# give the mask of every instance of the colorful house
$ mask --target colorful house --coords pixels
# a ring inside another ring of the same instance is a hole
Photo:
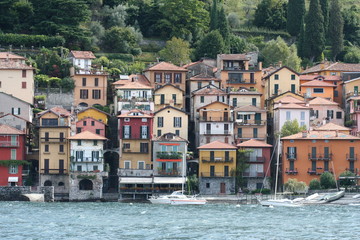
[[[92,107],[89,107],[82,110],[77,113],[77,120],[79,121],[86,118],[92,118],[100,122],[102,122],[107,125],[109,114],[96,108]]]
[[[307,69],[302,72],[302,74],[316,74],[324,76],[341,76],[342,73],[347,72],[360,72],[360,64],[348,63],[335,62],[331,62],[325,61]]]
[[[0,103],[1,101],[0,108],[0,116],[2,116],[8,114],[12,114],[24,119],[27,121],[32,122],[33,118],[33,113],[31,104],[16,97],[10,94],[8,94],[4,92],[0,92]]]
[[[360,138],[342,133],[337,131],[305,131],[293,135],[281,138],[283,151],[282,164],[282,177],[285,184],[290,178],[295,178],[299,181],[304,181],[308,186],[312,179],[319,179],[320,175],[325,172],[331,172],[338,178],[340,174],[346,171],[350,171],[358,175],[360,166],[360,164],[357,158],[360,154]]]
[[[106,133],[106,127],[107,125],[103,122],[90,117],[86,117],[88,118],[84,118],[76,122],[76,133],[78,134],[85,131],[88,131],[101,136],[104,137],[105,137]]]
[[[320,97],[331,100],[332,102],[334,99],[334,89],[337,87],[334,84],[320,80],[311,80],[313,81],[306,82],[300,85],[300,90],[302,95],[307,99],[311,99],[316,97]]]
[[[0,124],[0,186],[23,186],[23,174],[27,174],[23,170],[23,165],[26,164],[25,159],[26,149],[25,134],[24,132],[10,126],[2,124]]]
[[[347,104],[349,107],[349,112],[350,118],[346,124],[346,126],[350,126],[348,127],[352,128],[352,134],[358,136],[360,132],[360,96],[355,96],[347,99]]]
[[[264,103],[261,98],[262,94],[255,90],[256,89],[241,88],[237,89],[233,88],[231,88],[229,92],[229,103],[232,107],[236,107],[247,106],[252,105],[258,107],[264,107]]]
[[[318,127],[326,123],[332,122],[338,125],[344,125],[344,116],[345,118],[344,109],[340,108],[339,104],[330,100],[319,97],[317,97],[307,102],[309,103],[309,107],[313,109],[311,110],[310,115],[310,126],[314,127]]]
[[[161,109],[154,113],[154,118],[153,129],[154,137],[159,137],[163,135],[165,133],[169,133],[171,132],[178,136],[179,136],[184,139],[188,139],[188,114],[184,111],[180,109],[171,106],[167,106],[167,107]]]
[[[69,54],[69,59],[73,65],[75,67],[81,71],[81,73],[90,73],[92,65],[92,60],[97,58],[95,56],[91,51],[76,51],[72,50]]]
[[[235,177],[231,175],[231,171],[236,169],[236,160],[237,148],[230,144],[218,141],[215,141],[204,145],[198,148],[199,154],[199,188],[201,194],[227,194],[234,193],[235,189]]]
[[[335,124],[335,123],[330,122],[318,127],[314,128],[314,130],[319,131],[338,131],[339,133],[343,133],[347,135],[350,135],[351,133],[351,128],[343,127],[345,126]]]
[[[187,86],[186,90],[188,91],[187,94],[189,94],[197,90],[201,89],[205,86],[211,85],[215,86],[219,88],[221,87],[221,80],[217,78],[213,75],[206,73],[200,73],[187,79]]]
[[[171,106],[180,109],[185,110],[185,96],[184,98],[185,93],[183,90],[171,84],[163,84],[165,85],[160,86],[154,90],[154,97],[155,111],[157,111],[167,106]]]
[[[259,189],[266,188],[270,189],[270,173],[269,169],[271,160],[271,149],[272,145],[267,144],[266,142],[253,139],[249,140],[238,144],[237,145],[240,151],[242,151],[248,165],[248,167],[243,174],[243,178],[245,178],[245,187],[250,190],[254,190]]]

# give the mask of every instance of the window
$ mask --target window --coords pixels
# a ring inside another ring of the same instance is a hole
[[[82,170],[82,166],[80,165],[77,166],[77,171],[81,172]]]
[[[12,114],[15,115],[20,115],[20,108],[12,108]],[[56,120],[56,124],[57,126],[57,122]]]
[[[79,126],[76,130],[76,133],[81,133],[81,128]]]
[[[291,120],[291,112],[290,111],[286,111],[286,120]]]
[[[329,119],[333,119],[334,117],[334,111],[332,110],[327,110],[327,118]]]
[[[322,88],[314,88],[313,91],[315,93],[323,93],[324,91],[324,89]]]
[[[277,74],[274,75],[274,80],[279,80],[279,75]]]
[[[165,104],[165,96],[166,95],[162,94],[160,96],[160,104]]]
[[[93,143],[94,146],[97,146],[98,145],[98,141],[96,140],[94,140]]]
[[[101,97],[101,90],[92,90],[92,98],[95,99],[100,99]]]
[[[295,84],[291,84],[291,92],[294,93],[296,92],[296,85]]]
[[[305,112],[301,112],[301,115],[300,120],[305,120]]]
[[[158,117],[157,120],[157,127],[163,127],[163,117]]]
[[[83,151],[76,151],[75,154],[76,154],[75,158],[76,156],[76,161],[79,162],[83,161],[83,157],[84,153]]]
[[[94,80],[94,85],[97,86],[98,86],[99,82],[99,80],[100,79],[96,78]]]
[[[210,183],[206,183],[206,188],[210,188]]]
[[[237,107],[237,98],[234,98],[233,97],[232,102],[233,107]]]
[[[97,129],[95,130],[96,134],[100,135],[101,131],[101,129]]]
[[[22,82],[22,89],[26,89],[27,85],[27,83],[26,82]]]
[[[26,70],[22,70],[22,78],[26,78],[27,74]]]
[[[180,136],[180,130],[175,130],[175,135]]]
[[[257,105],[257,99],[256,98],[252,98],[252,105],[255,106]]]
[[[2,82],[0,80],[0,89],[2,86]]]
[[[147,122],[147,118],[142,118],[142,122]]]
[[[174,117],[173,120],[174,121],[173,124],[174,127],[181,127],[181,117]]]
[[[237,135],[238,138],[242,138],[242,128],[238,128],[238,132],[237,134],[238,136]]]
[[[200,103],[204,103],[204,96],[200,96]]]
[[[62,145],[59,145],[59,152],[62,153],[64,152],[64,145],[60,144]]]
[[[295,80],[295,74],[292,74],[291,76],[291,80]]]
[[[100,152],[98,151],[92,151],[92,162],[98,162],[100,158]]]
[[[171,83],[171,73],[165,73],[165,83]]]
[[[148,153],[149,151],[148,143],[140,143],[140,152],[143,153]]]
[[[342,119],[342,112],[336,112],[336,119]]]
[[[197,86],[199,90],[202,86],[202,83],[201,82],[197,82]]]
[[[334,97],[338,97],[339,95],[337,90],[334,90]]]
[[[82,78],[82,86],[86,86],[86,78]]]
[[[161,83],[162,81],[162,77],[161,73],[155,73],[155,82],[157,83]]]
[[[176,104],[176,94],[172,94],[172,99],[174,104]]]
[[[49,141],[49,132],[45,132],[45,138],[44,136],[45,140],[45,141]]]
[[[87,122],[85,121],[83,121],[83,126],[86,126],[87,124]]]
[[[131,161],[124,161],[124,168],[126,169],[130,169],[131,167]]]
[[[290,171],[294,171],[295,170],[294,167],[294,161],[289,161],[289,169]]]
[[[148,126],[141,126],[141,138],[143,139],[147,139],[148,137]]]
[[[81,140],[78,140],[77,143],[78,146],[81,146],[82,144]]]
[[[173,82],[177,83],[181,83],[181,79],[182,75],[181,73],[175,73],[174,75],[174,79],[175,81]]]
[[[158,137],[161,136],[161,132],[162,134],[161,130],[157,130],[157,135]]]
[[[274,86],[274,94],[277,95],[278,93],[279,86],[280,85],[276,84]]]
[[[80,99],[88,99],[88,90],[84,89],[80,89]]]
[[[130,122],[130,118],[124,118],[124,122]]]
[[[145,162],[143,161],[138,161],[138,169],[145,169]]]
[[[130,149],[130,143],[124,143],[123,145],[123,149]]]
[[[130,138],[131,134],[131,126],[127,125],[125,126],[123,126],[123,138]]]
[[[91,121],[91,126],[95,126],[95,121]]]
[[[17,174],[18,172],[18,166],[16,165],[10,165],[9,168],[9,174]]]
[[[98,170],[98,166],[96,165],[93,166],[93,171],[97,171]]]
[[[16,157],[17,153],[16,149],[11,149],[11,159],[9,160],[16,160]]]
[[[253,131],[253,138],[258,138],[258,128],[254,128]]]
[[[11,135],[11,146],[17,146],[18,144],[17,140],[17,136],[15,135]]]

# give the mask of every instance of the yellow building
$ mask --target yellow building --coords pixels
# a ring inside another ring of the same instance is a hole
[[[159,111],[158,110],[167,106],[172,106],[181,109],[183,109],[185,104],[184,91],[181,89],[171,84],[166,84],[154,90],[154,97],[155,111]]]
[[[55,186],[55,193],[66,193],[69,191],[68,178],[70,163],[70,148],[68,140],[70,136],[70,113],[66,110],[60,107],[55,107],[38,114],[39,122],[39,162],[40,184],[42,186]]]
[[[78,112],[77,116],[77,120],[79,121],[85,118],[89,118],[89,117],[104,123],[105,124],[107,124],[108,120],[109,114],[105,112],[93,107],[89,107],[89,108],[84,109]]]
[[[343,82],[343,89],[345,94],[345,98],[347,99],[351,97],[355,97],[359,95],[360,83],[360,77],[359,77],[357,78],[356,78],[349,80]]]
[[[231,175],[231,170],[234,170],[236,167],[236,160],[237,148],[230,144],[224,143],[219,141],[215,141],[208,144],[198,147],[199,153],[199,170],[200,192],[203,194],[229,194],[235,190],[235,179]]]
[[[182,138],[187,140],[188,138],[188,114],[180,109],[171,106],[167,106],[167,107],[161,109],[154,113],[154,118],[153,129],[154,137],[158,137],[161,136],[166,133],[173,133]]]
[[[266,101],[266,107],[268,111],[271,115],[273,114],[273,110],[275,105],[281,102],[282,103],[286,104],[290,103],[301,104],[305,105],[305,101],[304,97],[298,94],[293,93],[290,91],[277,95],[272,97]]]
[[[286,66],[283,66],[269,73],[263,77],[263,85],[264,89],[263,94],[263,99],[266,100],[272,97],[286,92],[289,91],[293,93],[299,93],[300,87],[299,73]]]
[[[357,64],[351,63],[331,62],[325,61],[307,69],[302,72],[302,74],[316,74],[326,76],[341,76],[341,73],[346,72],[360,72],[360,65],[358,62]]]

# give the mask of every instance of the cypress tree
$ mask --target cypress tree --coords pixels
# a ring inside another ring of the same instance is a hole
[[[300,27],[300,32],[297,45],[298,55],[299,57],[304,58],[305,56],[304,49],[305,33],[304,16],[303,16],[301,20]]]
[[[305,13],[305,0],[289,0],[287,7],[287,30],[290,35],[294,36],[298,36],[300,32],[301,28],[301,22]]]
[[[217,4],[217,0],[213,0],[212,9],[211,7],[210,16],[210,31],[215,30],[217,29],[218,25],[218,13]]]
[[[230,33],[230,29],[226,16],[225,11],[223,7],[222,6],[218,13],[218,24],[217,28],[222,36],[226,45],[228,45],[229,41]]]
[[[323,18],[324,16],[324,25],[325,35],[326,37],[327,28],[328,30],[329,18],[329,4],[328,0],[320,0],[320,4],[322,12]]]
[[[324,19],[320,5],[319,0],[311,0],[310,2],[309,11],[306,17],[305,21],[306,25],[305,30],[305,36],[304,47],[305,55],[312,61],[321,55],[324,49],[325,45],[324,21]]]
[[[335,62],[336,60],[336,56],[342,51],[343,47],[343,42],[344,36],[343,31],[344,21],[342,17],[340,6],[338,0],[332,0],[330,9],[330,13],[331,17],[329,21],[329,23],[328,34],[331,46],[333,58]]]

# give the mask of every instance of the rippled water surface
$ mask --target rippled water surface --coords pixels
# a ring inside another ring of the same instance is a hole
[[[169,239],[307,239],[359,239],[360,227],[359,221],[360,217],[360,206],[336,206],[332,205],[314,206],[308,206],[296,208],[268,208],[255,205],[245,205],[239,206],[223,204],[210,204],[202,206],[186,206],[156,205],[136,203],[132,205],[128,203],[40,203],[21,202],[0,202],[0,240],[46,239],[44,240],[56,239]]]

